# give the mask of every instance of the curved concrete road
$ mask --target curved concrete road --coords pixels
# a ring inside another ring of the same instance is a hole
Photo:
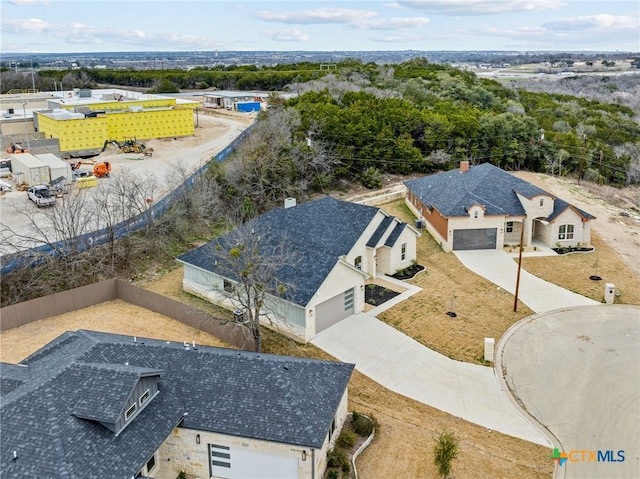
[[[640,479],[640,306],[622,305],[601,305],[596,307],[575,307],[532,316],[521,321],[508,330],[498,344],[496,356],[496,370],[504,372],[503,384],[507,385],[515,400],[533,418],[555,436],[555,446],[569,456],[563,466],[556,466],[556,478],[604,479],[621,478]],[[600,451],[600,462],[597,454],[589,451]]]

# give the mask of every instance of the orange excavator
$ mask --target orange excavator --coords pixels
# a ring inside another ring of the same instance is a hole
[[[81,171],[80,169],[83,164],[93,166],[93,170],[90,174],[99,178],[108,177],[111,170],[111,162],[106,162],[98,163],[78,161],[77,163],[71,165],[71,170],[77,173]]]

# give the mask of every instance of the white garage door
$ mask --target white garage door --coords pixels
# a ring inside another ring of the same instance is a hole
[[[294,457],[284,456],[253,451],[242,448],[211,444],[209,448],[210,454],[210,466],[211,476],[215,478],[228,479],[298,479],[298,459]]]
[[[342,320],[354,314],[354,287],[348,290],[339,294],[328,300],[316,306],[316,334],[324,330]]]

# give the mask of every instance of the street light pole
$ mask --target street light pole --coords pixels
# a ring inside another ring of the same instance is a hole
[[[524,231],[526,222],[526,218],[523,218],[521,229],[518,264],[516,284],[515,291],[515,296],[513,312],[517,312],[517,308],[519,291],[520,276],[521,272],[522,260],[523,242],[524,236]]]
[[[27,150],[30,151],[30,145],[29,136],[27,128],[26,106],[28,104],[24,101],[22,105],[23,107],[24,125],[24,129],[26,138],[27,146]]]

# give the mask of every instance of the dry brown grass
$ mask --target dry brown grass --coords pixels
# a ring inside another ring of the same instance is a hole
[[[631,304],[640,304],[640,279],[618,255],[614,249],[601,239],[597,233],[591,232],[591,244],[597,249],[592,253],[584,254],[580,253],[547,257],[531,257],[523,258],[523,268],[536,276],[597,301],[603,301],[605,283],[613,283],[620,292],[620,296],[615,299],[616,303]],[[601,277],[603,281],[593,281],[588,278],[596,274]]]
[[[378,318],[430,348],[456,360],[483,363],[484,338],[491,337],[498,340],[513,323],[534,313],[519,301],[517,314],[513,312],[513,296],[482,277],[466,269],[454,254],[444,252],[427,231],[423,231],[422,237],[418,238],[417,245],[418,263],[427,268],[409,282],[422,288],[421,292],[380,314]],[[383,205],[384,210],[412,224],[415,219],[402,200]],[[454,296],[453,310],[458,316],[452,319],[445,313],[451,309],[452,296]]]

